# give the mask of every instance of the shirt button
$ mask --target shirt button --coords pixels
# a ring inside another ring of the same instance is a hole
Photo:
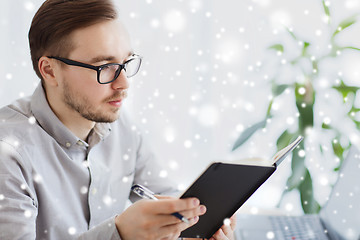
[[[79,140],[78,142],[77,140],[77,145],[82,146],[85,144],[83,142]]]
[[[97,192],[97,189],[95,188],[93,190],[92,188],[92,193],[94,196]]]
[[[66,142],[66,144],[65,144],[67,148],[70,148],[71,147],[71,143],[70,142]]]

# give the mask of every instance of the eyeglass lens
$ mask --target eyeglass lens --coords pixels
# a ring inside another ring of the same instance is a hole
[[[116,79],[119,75],[122,69],[121,65],[116,64],[112,65],[110,64],[101,69],[99,77],[99,81],[102,83],[107,83],[112,81]],[[129,78],[135,75],[138,71],[140,67],[141,61],[141,59],[137,58],[133,58],[135,59],[132,59],[126,63],[124,69],[126,77]]]

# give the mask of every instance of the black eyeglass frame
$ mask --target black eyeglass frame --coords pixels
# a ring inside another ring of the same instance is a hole
[[[68,65],[81,67],[91,69],[97,71],[97,80],[99,84],[107,84],[112,82],[116,80],[120,74],[121,70],[125,70],[126,72],[126,65],[133,60],[137,59],[140,61],[139,64],[137,71],[132,75],[131,76],[127,76],[127,78],[129,78],[137,74],[140,68],[142,62],[142,58],[140,55],[134,54],[132,55],[131,55],[129,60],[125,61],[123,64],[117,63],[111,63],[105,64],[98,66],[96,66],[84,63],[69,59],[55,56],[46,56],[49,58],[58,60]],[[100,79],[100,74],[102,69],[109,66],[113,66],[115,65],[119,66],[119,70],[116,71],[116,74],[112,80],[107,82],[101,82]]]

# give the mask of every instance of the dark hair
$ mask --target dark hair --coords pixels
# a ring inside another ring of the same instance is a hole
[[[46,0],[38,10],[33,19],[28,35],[33,68],[41,80],[42,77],[38,68],[38,61],[46,53],[52,55],[66,57],[71,52],[74,47],[71,42],[69,36],[75,30],[93,25],[100,22],[117,19],[118,15],[115,6],[111,0]]]

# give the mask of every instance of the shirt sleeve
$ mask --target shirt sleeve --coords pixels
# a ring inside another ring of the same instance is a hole
[[[113,240],[121,240],[120,236],[117,230],[115,223],[115,217],[113,217],[89,230],[89,231],[83,233],[78,236],[78,240],[96,240],[100,239]]]
[[[36,225],[38,214],[38,202],[32,181],[36,181],[36,177],[32,176],[31,166],[25,166],[20,155],[14,147],[7,143],[0,140],[0,240],[7,240],[17,239],[22,240],[35,240],[37,237]],[[71,239],[86,240],[121,240],[115,224],[115,217],[112,217],[87,231],[71,237]],[[63,236],[54,236],[50,239],[65,239]],[[68,234],[66,239],[70,238]],[[60,233],[66,235],[66,233]]]
[[[0,140],[0,239],[36,239],[36,218],[38,213],[37,202],[34,192],[31,188],[32,187],[27,178],[29,175],[26,169],[28,169],[18,161],[21,157],[12,146]]]
[[[178,193],[175,182],[167,176],[163,166],[160,165],[149,145],[146,138],[145,139],[143,135],[139,134],[138,137],[137,160],[135,173],[134,184],[141,184],[147,187],[157,194],[166,195],[170,195],[174,196]],[[139,199],[133,192],[130,196],[130,201],[135,201]]]

